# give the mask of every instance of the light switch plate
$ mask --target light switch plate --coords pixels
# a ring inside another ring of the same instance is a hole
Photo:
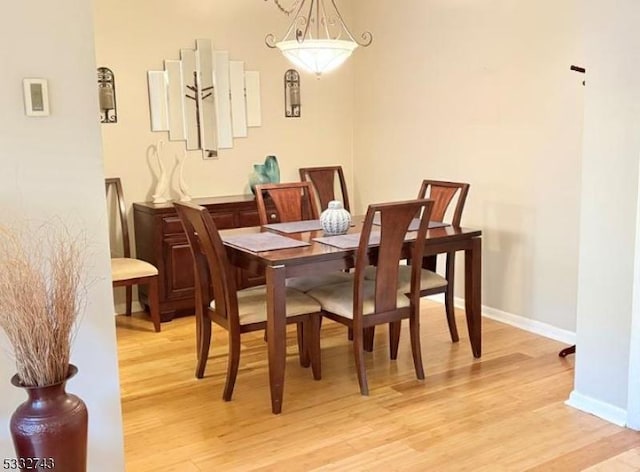
[[[38,78],[25,78],[23,81],[23,87],[25,106],[25,112],[27,116],[41,117],[42,116],[49,116],[49,105],[47,79]]]

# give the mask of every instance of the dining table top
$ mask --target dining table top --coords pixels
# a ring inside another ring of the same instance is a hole
[[[259,259],[270,265],[285,262],[291,262],[297,259],[326,259],[341,258],[345,256],[345,252],[350,253],[355,253],[357,247],[347,248],[341,248],[315,241],[316,238],[321,238],[325,236],[322,230],[303,231],[290,233],[278,231],[276,225],[269,225],[268,227],[258,226],[221,230],[220,233],[225,244],[229,248],[236,254],[243,253]],[[232,247],[224,240],[231,237],[255,234],[264,232],[274,233],[298,241],[308,243],[308,245],[281,249],[255,252],[239,247]],[[482,236],[482,231],[477,229],[447,225],[429,229],[427,233],[425,252],[428,254],[442,252],[434,247],[433,251],[429,251],[429,246],[436,246],[445,242],[450,243],[460,240],[465,240]],[[352,226],[348,229],[348,234],[356,234],[361,232],[364,219],[364,215],[357,215],[352,218]]]

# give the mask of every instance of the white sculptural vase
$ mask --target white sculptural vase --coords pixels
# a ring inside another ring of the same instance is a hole
[[[335,200],[329,202],[327,209],[323,211],[320,217],[320,222],[325,235],[338,235],[347,233],[351,223],[351,216],[349,212],[344,209],[342,202]]]
[[[185,151],[181,157],[183,158],[177,157],[178,165],[178,192],[180,196],[180,201],[186,202],[192,200],[189,189],[184,179],[184,166],[188,156],[188,153]]]
[[[160,140],[155,148],[155,154],[158,162],[159,168],[159,172],[158,182],[155,189],[153,196],[153,203],[165,203],[169,201],[165,194],[168,187],[168,178],[166,170],[162,158],[162,154],[163,142],[164,141]]]

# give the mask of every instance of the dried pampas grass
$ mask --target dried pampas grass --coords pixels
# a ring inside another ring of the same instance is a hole
[[[42,386],[57,383],[66,379],[69,366],[71,344],[75,333],[76,324],[84,298],[83,270],[84,266],[83,249],[80,239],[69,234],[62,224],[47,224],[34,231],[13,232],[0,227],[0,326],[4,331],[12,347],[19,379],[23,386]]]

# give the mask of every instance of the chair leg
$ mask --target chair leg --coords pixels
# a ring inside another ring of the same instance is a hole
[[[297,322],[297,340],[299,356],[300,365],[303,367],[309,367],[311,364],[305,338],[305,325],[308,322]]]
[[[395,360],[397,359],[398,350],[400,337],[401,325],[401,321],[395,321],[390,323],[389,324],[389,333],[390,355],[390,359]]]
[[[367,378],[365,361],[364,357],[363,342],[364,333],[362,329],[358,330],[354,329],[354,337],[353,346],[356,368],[361,395],[368,396],[369,394]]]
[[[322,316],[318,314],[319,315],[311,315],[307,321],[304,324],[305,334],[304,332],[305,340],[304,344],[306,348],[308,357],[310,358],[311,367],[314,379],[319,381],[321,378],[321,361],[320,338],[320,328]]]
[[[161,325],[159,304],[158,283],[158,278],[154,277],[148,284],[148,297],[150,316],[152,320],[154,326],[155,332],[161,332]],[[129,305],[127,314],[130,314],[130,307]],[[131,286],[126,288],[130,290]],[[131,302],[129,298],[128,303]]]
[[[223,395],[223,401],[231,401],[233,392],[238,371],[240,354],[240,333],[230,329],[229,334],[229,348],[227,372],[226,380]]]
[[[453,299],[454,295],[454,282],[455,260],[455,252],[451,252],[446,254],[446,272],[445,276],[448,282],[445,294],[445,307],[447,320],[451,339],[454,343],[459,341],[459,337],[457,329]]]
[[[203,378],[208,358],[211,339],[212,324],[210,320],[196,313],[196,343],[197,355],[196,378]]]
[[[126,310],[125,312],[126,316],[131,316],[132,312],[132,286],[130,285],[125,286],[126,292]],[[151,296],[151,294],[148,295]]]
[[[425,378],[421,352],[420,327],[419,316],[419,312],[410,316],[410,331],[412,355],[417,378],[421,380]]]
[[[373,352],[374,338],[375,332],[375,328],[373,325],[372,327],[366,328],[364,329],[363,348],[365,351],[369,352]]]

